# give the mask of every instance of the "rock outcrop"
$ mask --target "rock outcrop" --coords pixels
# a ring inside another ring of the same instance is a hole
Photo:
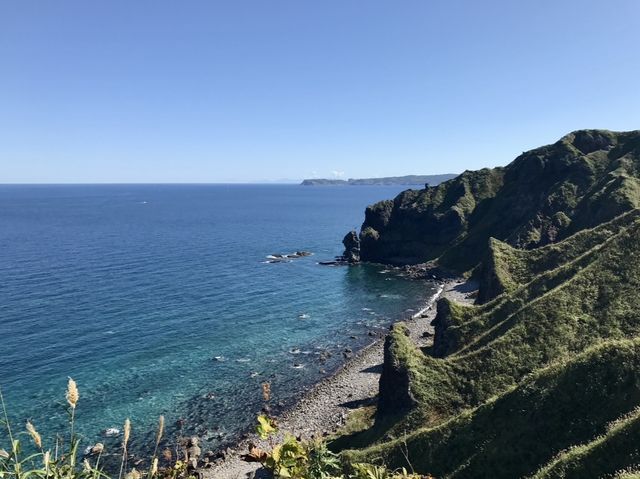
[[[408,340],[403,329],[398,327],[397,331],[385,337],[383,370],[380,379],[380,391],[377,412],[378,416],[397,415],[407,411],[414,407],[417,403],[411,392],[410,386],[409,369],[405,361],[406,357],[407,345],[405,344]]]
[[[342,242],[345,248],[343,255],[343,260],[351,264],[356,263],[360,261],[360,241],[358,235],[356,231],[351,231],[345,235]]]

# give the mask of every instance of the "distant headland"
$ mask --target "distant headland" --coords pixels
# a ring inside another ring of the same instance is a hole
[[[437,175],[410,175],[394,177],[355,179],[342,180],[342,179],[304,179],[301,184],[306,186],[350,185],[348,186],[393,185],[408,186],[419,185],[423,186],[426,184],[433,186],[458,176],[457,174],[441,174]]]

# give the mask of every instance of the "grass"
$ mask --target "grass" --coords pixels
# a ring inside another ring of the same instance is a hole
[[[606,241],[634,221],[640,218],[640,210],[634,209],[609,222],[599,225],[592,229],[582,230],[564,241],[531,250],[517,249],[501,241],[492,238],[489,243],[488,253],[483,262],[480,274],[482,278],[479,296],[481,302],[486,302],[505,292],[513,290],[532,281],[535,277],[572,261]]]
[[[406,414],[394,417],[392,407],[380,408],[375,426],[366,434],[373,439],[368,447],[342,453],[347,462],[378,461],[394,468],[411,464],[419,473],[445,477],[565,477],[556,471],[602,470],[601,478],[638,464],[636,416],[629,416],[640,403],[640,322],[640,218],[636,210],[593,229],[583,231],[559,243],[528,252],[510,251],[500,259],[514,283],[486,304],[468,307],[445,300],[439,301],[434,348],[422,352],[409,339],[402,324],[395,325],[389,336],[379,403],[412,401],[413,406]],[[625,437],[631,438],[624,448],[621,444]],[[566,477],[580,477],[580,471]]]
[[[630,471],[623,471],[616,474],[615,478],[618,479],[640,479],[640,472],[638,471],[628,470]]]
[[[376,412],[376,405],[371,405],[358,408],[351,411],[347,416],[345,423],[338,432],[338,436],[349,436],[368,429],[373,425]]]
[[[26,422],[25,431],[31,442],[23,442],[19,438],[23,433],[11,425],[3,395],[0,390],[1,421],[6,433],[6,439],[0,438],[0,478],[15,479],[99,479],[113,477],[129,479],[141,479],[143,475],[148,479],[193,479],[193,470],[188,467],[189,459],[187,451],[183,459],[176,456],[176,460],[165,459],[159,468],[158,448],[164,435],[164,417],[160,416],[153,455],[149,459],[149,465],[146,471],[128,467],[129,454],[127,448],[131,435],[131,422],[127,418],[124,424],[124,433],[120,451],[107,451],[103,444],[98,443],[89,447],[90,453],[79,454],[82,438],[75,433],[76,413],[81,397],[75,381],[70,378],[65,396],[69,421],[69,431],[58,434],[55,444],[44,444],[36,426],[30,422]],[[112,475],[105,471],[103,459],[109,455],[113,456],[120,454],[119,471],[117,475]],[[3,444],[4,439],[9,441]]]
[[[634,410],[640,403],[640,339],[606,342],[569,360],[560,361],[529,376],[521,383],[486,401],[478,407],[465,410],[436,426],[419,428],[400,438],[362,450],[343,453],[348,462],[379,461],[393,467],[412,466],[418,472],[439,477],[473,478],[482,477],[510,478],[523,477],[536,473],[540,466],[552,460],[560,451],[605,433],[610,422]],[[629,456],[626,449],[620,449],[618,457],[599,454],[608,472],[615,472],[618,465],[637,462],[637,456]],[[564,477],[545,475],[537,477]]]
[[[580,479],[586,477],[601,477],[609,475],[612,470],[624,470],[635,466],[640,463],[640,411],[637,407],[632,413],[623,416],[607,426],[606,430],[603,434],[588,442],[575,446],[563,451],[533,475],[530,479]],[[619,477],[634,477],[626,474]]]

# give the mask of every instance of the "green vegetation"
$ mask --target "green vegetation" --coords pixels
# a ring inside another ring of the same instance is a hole
[[[479,297],[480,302],[485,302],[506,291],[512,291],[518,287],[531,281],[536,276],[574,259],[587,252],[610,238],[626,226],[640,217],[640,210],[631,210],[613,221],[602,224],[590,230],[584,230],[572,236],[565,241],[530,250],[514,248],[505,243],[493,238],[489,239],[489,250],[478,271],[482,277],[481,286]]]
[[[402,437],[361,451],[345,453],[346,459],[355,462],[375,459],[395,467],[409,463],[419,472],[427,471],[438,477],[475,478],[480,477],[513,478],[534,475],[540,466],[553,461],[546,469],[538,473],[537,477],[603,477],[638,461],[636,413],[621,423],[609,427],[611,422],[632,412],[640,402],[640,339],[606,342],[571,359],[565,359],[526,377],[521,383],[486,401],[482,405],[462,412],[436,426],[419,428]],[[557,454],[573,445],[598,440],[582,449],[573,449],[556,459]],[[570,468],[557,466],[563,461],[575,469],[571,475],[560,475]],[[581,476],[579,471],[591,473]]]
[[[481,276],[500,279],[505,291],[483,305],[467,306],[444,300],[439,301],[434,346],[425,351],[418,350],[405,333],[403,324],[396,325],[387,340],[387,357],[381,383],[379,417],[376,445],[344,454],[348,461],[377,460],[396,468],[411,463],[419,473],[448,477],[525,477],[537,473],[539,477],[578,477],[587,470],[601,471],[597,478],[640,463],[640,454],[635,445],[640,438],[637,412],[628,417],[640,404],[640,290],[640,211],[632,211],[590,230],[585,230],[559,243],[530,251],[519,251],[494,241],[482,267],[487,271],[499,267],[499,271]],[[393,415],[393,408],[384,404],[406,404],[409,400],[414,404],[407,413],[388,422],[383,415]]]
[[[365,406],[356,409],[350,412],[344,424],[340,429],[340,437],[357,433],[365,430],[369,428],[373,425],[376,412],[376,406]]]
[[[633,478],[640,469],[640,235],[640,132],[620,133],[590,131],[572,133],[554,145],[527,152],[506,168],[463,173],[460,177],[424,192],[407,192],[369,208],[361,236],[361,258],[403,263],[430,260],[447,269],[474,274],[480,285],[477,305],[462,305],[443,298],[438,303],[433,346],[420,349],[410,340],[402,323],[395,325],[387,338],[376,420],[371,429],[352,435],[350,446],[338,441],[344,464],[370,463],[392,468],[411,467],[416,473],[446,478]]]
[[[337,455],[329,450],[325,442],[321,441],[302,441],[290,435],[286,435],[281,443],[272,444],[269,451],[264,451],[254,446],[250,447],[249,453],[244,459],[251,461],[259,462],[277,479],[291,478],[296,479],[432,479],[432,477],[408,472],[405,467],[395,470],[391,470],[384,466],[365,463],[342,463]],[[269,438],[275,435],[277,431],[271,418],[261,415],[258,419],[257,429],[263,439]],[[265,424],[270,426],[265,430]]]
[[[640,479],[640,472],[630,470],[628,471],[623,471],[616,475],[615,478],[618,479]]]
[[[573,447],[561,453],[531,477],[534,479],[549,479],[553,478],[578,479],[591,476],[596,477],[606,476],[612,470],[616,468],[628,468],[638,464],[640,460],[640,451],[638,447],[637,439],[640,435],[640,412],[637,408],[630,414],[619,419],[608,425],[605,433],[590,442]],[[633,474],[628,472],[616,477],[637,477]]]
[[[437,260],[440,266],[461,272],[471,270],[483,259],[490,236],[519,248],[533,248],[556,242],[586,228],[594,227],[640,205],[640,131],[620,133],[601,130],[585,130],[569,134],[556,143],[524,153],[506,167],[465,172],[453,179],[423,190],[409,190],[398,195],[388,208],[375,205],[367,209],[361,231],[361,260],[395,264],[409,264]]]

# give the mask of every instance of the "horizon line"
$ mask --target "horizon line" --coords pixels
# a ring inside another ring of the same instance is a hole
[[[0,186],[47,186],[100,185],[235,185],[250,185],[261,184],[286,185],[297,184],[304,180],[293,180],[289,181],[249,181],[239,182],[235,181],[201,182],[119,182],[0,182]]]

